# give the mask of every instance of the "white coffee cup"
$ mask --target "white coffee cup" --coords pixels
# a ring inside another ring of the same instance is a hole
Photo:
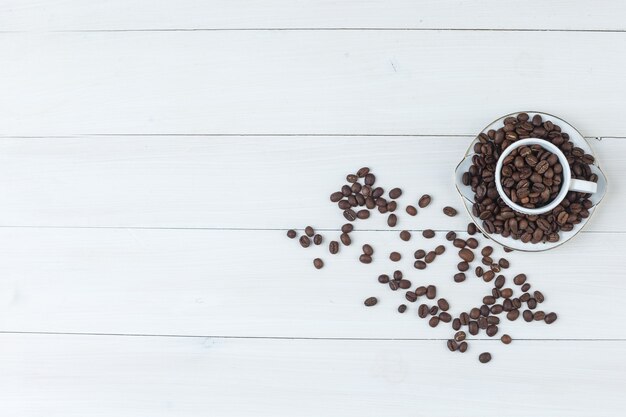
[[[555,208],[563,201],[569,191],[573,191],[594,194],[597,190],[597,184],[594,182],[575,179],[571,178],[571,172],[569,164],[563,152],[556,146],[550,142],[542,139],[534,138],[528,138],[514,142],[505,149],[500,156],[496,165],[495,180],[498,193],[504,202],[512,209],[518,212],[528,215],[537,215],[552,211]],[[524,146],[530,147],[534,145],[538,145],[557,156],[562,168],[563,166],[561,187],[557,196],[548,204],[539,208],[527,208],[514,203],[504,192],[501,182],[501,172],[504,159],[514,150]]]

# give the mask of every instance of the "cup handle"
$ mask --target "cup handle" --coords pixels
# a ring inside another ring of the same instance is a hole
[[[594,182],[581,180],[572,178],[570,182],[569,190],[572,191],[592,194],[597,192],[597,183]]]

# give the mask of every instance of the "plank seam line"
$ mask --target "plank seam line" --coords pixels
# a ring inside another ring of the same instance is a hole
[[[0,331],[0,334],[15,335],[50,335],[73,336],[99,336],[104,337],[108,336],[119,337],[136,337],[163,338],[230,339],[257,340],[309,340],[332,341],[446,341],[450,338],[378,338],[356,337],[305,337],[273,336],[240,336],[218,335],[195,335],[173,334],[153,334],[131,333],[111,333],[89,332],[57,332],[35,331]],[[522,341],[553,341],[558,342],[562,341],[601,342],[626,342],[625,338],[515,338],[515,340]],[[500,338],[468,338],[468,340],[487,341],[500,342]]]

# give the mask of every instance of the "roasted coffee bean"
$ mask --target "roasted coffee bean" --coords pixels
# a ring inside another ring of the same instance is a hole
[[[454,338],[455,341],[460,342],[466,339],[466,333],[463,331],[457,331],[459,332],[455,333]]]
[[[351,240],[350,236],[346,233],[342,233],[340,236],[341,243],[342,242],[345,246],[349,246],[351,244]]]
[[[484,256],[481,261],[485,266],[489,266],[490,267],[493,263],[493,261],[491,257],[487,256]]]
[[[452,321],[452,317],[449,313],[445,312],[441,312],[439,315],[439,318],[441,322],[448,323]]]
[[[537,301],[533,298],[531,298],[526,302],[529,309],[535,309],[537,306]]]
[[[488,305],[484,304],[479,309],[481,316],[485,316],[485,317],[489,315],[490,313],[490,309]]]
[[[429,307],[425,304],[421,304],[418,308],[418,315],[420,318],[424,318],[428,316],[429,312]]]
[[[498,314],[502,313],[504,309],[502,305],[498,304],[494,304],[496,305],[491,306],[490,311],[493,314]]]
[[[336,241],[331,241],[329,244],[329,252],[332,254],[337,254],[339,250],[339,243]]]
[[[414,267],[417,269],[421,270],[425,269],[427,265],[424,261],[418,260],[416,262],[415,260]]]
[[[389,283],[388,284],[391,290],[394,291],[398,290],[399,286],[398,281],[389,281]]]
[[[394,262],[398,262],[401,258],[401,254],[397,252],[391,252],[389,256],[390,260]]]
[[[494,288],[490,291],[492,292],[492,296],[497,299],[500,298],[500,293],[498,289],[496,288]]]
[[[495,325],[489,325],[486,330],[486,332],[487,336],[491,337],[495,336],[498,332],[498,327]]]
[[[508,260],[504,258],[500,258],[498,262],[498,264],[500,267],[505,269],[509,268],[510,265]]]
[[[394,214],[390,214],[387,219],[387,223],[389,227],[395,227],[397,223],[397,216]]]
[[[393,188],[393,189],[389,191],[389,197],[393,199],[397,199],[398,198],[402,195],[402,190],[399,188]]]
[[[532,286],[528,283],[526,283],[522,285],[521,288],[522,291],[527,292],[531,287]]]
[[[513,252],[513,249],[506,247],[504,247],[504,251],[508,253]]]
[[[470,238],[466,240],[466,242],[467,246],[472,249],[476,249],[478,246],[478,241],[474,238]]]
[[[443,311],[448,311],[449,307],[449,303],[444,298],[440,298],[437,302],[438,307]]]
[[[489,257],[493,252],[493,248],[490,246],[485,246],[481,251],[481,255],[484,257]]]
[[[424,208],[428,206],[429,205],[431,201],[431,197],[427,194],[425,194],[419,199],[418,204],[420,208]]]
[[[304,235],[302,235],[299,240],[300,243],[302,247],[306,248],[310,246],[311,242],[308,236]]]
[[[361,189],[362,189],[362,185],[360,183],[356,182],[351,185],[351,189],[353,193],[360,193]]]
[[[479,361],[484,364],[484,363],[488,363],[492,358],[491,354],[488,352],[484,352],[479,355]]]
[[[467,342],[461,342],[459,345],[458,350],[462,353],[466,352],[468,348],[468,346]]]
[[[429,285],[427,286],[426,297],[429,299],[434,299],[436,296],[436,287],[433,285]]]
[[[500,291],[500,295],[504,298],[508,298],[512,297],[513,293],[512,289],[510,288],[505,288]]]
[[[402,304],[398,306],[398,311],[399,313],[403,313],[407,310],[407,306],[404,304]]]
[[[511,300],[511,304],[512,308],[521,308],[522,303],[521,302],[519,298],[514,298]],[[504,300],[507,301],[509,300]]]
[[[452,328],[455,330],[459,330],[461,327],[460,319],[458,318],[454,318],[452,322]]]
[[[403,279],[403,273],[399,270],[395,270],[393,273],[393,279],[397,281],[401,281],[399,280]]]
[[[417,299],[417,297],[415,293],[411,291],[407,291],[405,295],[405,298],[410,302],[415,302]]]
[[[477,335],[479,331],[478,323],[475,321],[470,321],[468,325],[468,330],[471,335]]]
[[[520,285],[524,284],[527,278],[525,274],[519,274],[514,277],[513,281],[516,285]]]
[[[545,323],[547,324],[551,324],[555,321],[557,320],[557,314],[553,312],[548,314],[547,314],[544,319]]]
[[[372,258],[370,255],[362,254],[361,256],[360,254],[359,260],[361,263],[368,264],[372,262]]]
[[[474,259],[474,253],[470,250],[466,248],[459,250],[458,254],[460,258],[467,262],[472,262]]]
[[[434,316],[430,318],[429,323],[428,323],[430,327],[437,327],[437,326],[439,323],[439,318],[435,316]]]
[[[399,282],[399,287],[402,289],[407,289],[411,287],[411,281],[405,279],[401,279]]]
[[[533,293],[534,299],[535,299],[537,303],[542,303],[545,299],[543,295],[540,291],[536,291]]]
[[[347,182],[350,183],[356,183],[354,182],[358,181],[358,176],[353,174],[348,174],[346,178]]]
[[[425,257],[426,256],[426,252],[424,250],[420,249],[416,251],[415,251],[414,255],[415,259],[420,259]]]
[[[324,265],[323,261],[319,258],[315,258],[313,261],[314,267],[317,269],[321,269]]]
[[[342,233],[349,233],[353,231],[353,225],[350,223],[345,223],[341,228]]]
[[[375,174],[369,173],[365,175],[365,177],[364,181],[366,185],[372,186],[375,182],[376,179],[374,175]]]
[[[429,309],[429,314],[432,316],[436,316],[439,310],[437,306],[431,306],[430,311]]]
[[[296,231],[292,229],[291,229],[287,231],[287,236],[291,239],[295,238],[297,235]]]
[[[423,237],[428,238],[432,238],[435,236],[435,232],[431,229],[427,229],[422,232]]]
[[[491,270],[485,272],[484,273],[482,277],[485,282],[489,282],[494,279],[495,275],[495,273]]]
[[[406,211],[409,215],[414,216],[417,214],[417,210],[414,206],[410,205],[406,207]]]
[[[376,297],[369,297],[364,301],[364,305],[369,307],[372,306],[376,305],[378,301]]]
[[[531,298],[530,294],[526,293],[523,293],[519,298],[521,302],[526,302]]]
[[[409,231],[405,230],[402,230],[399,235],[402,240],[405,241],[409,241],[411,238],[411,234]]]
[[[371,192],[371,196],[376,200],[380,198],[381,198],[384,193],[384,189],[380,187],[375,187]]]
[[[458,248],[464,248],[466,245],[466,241],[462,239],[458,238],[454,238],[456,239],[453,239],[453,246],[457,247]]]
[[[519,316],[519,310],[517,309],[513,309],[507,313],[507,319],[511,321],[515,321]]]
[[[482,267],[481,266],[477,266],[475,269],[475,275],[478,277],[482,277],[484,273],[484,271]]]
[[[313,238],[313,241],[315,245],[320,245],[322,243],[323,239],[323,237],[319,234],[315,234]]]
[[[483,303],[487,305],[490,305],[495,304],[495,298],[492,296],[485,296],[483,299]]]
[[[508,334],[504,334],[501,338],[502,343],[507,344],[507,345],[511,343],[512,339]]]
[[[343,212],[344,218],[349,221],[354,221],[357,217],[356,213],[351,209],[348,209]]]
[[[444,251],[446,250],[445,246],[441,245],[438,245],[435,249],[434,251],[436,255],[441,255],[446,252]]]
[[[501,271],[501,267],[499,266],[500,265],[495,263],[491,265],[490,268],[494,273],[499,273]]]
[[[455,274],[454,277],[453,276],[455,282],[459,283],[465,281],[466,277],[467,276],[463,273],[462,272]]]
[[[468,270],[469,269],[469,265],[466,261],[462,261],[457,264],[457,269],[462,272],[464,272]]]
[[[382,284],[388,283],[390,280],[389,276],[385,274],[380,274],[378,278],[378,282]]]
[[[464,312],[462,312],[459,316],[460,323],[463,325],[467,325],[469,323],[470,319],[470,317],[468,313]]]
[[[361,219],[365,219],[369,218],[370,214],[369,210],[363,209],[364,210],[359,210],[356,215],[357,215],[357,218]]]
[[[428,290],[425,286],[420,286],[416,288],[415,292],[418,296],[422,296],[426,294]]]
[[[476,234],[477,230],[477,228],[476,224],[472,223],[469,223],[467,226],[467,232],[469,235],[473,235]]]
[[[389,212],[393,212],[395,211],[397,207],[397,203],[394,201],[392,201],[387,204],[387,211]]]
[[[315,233],[314,230],[311,226],[306,226],[305,230],[304,230],[306,235],[309,237],[313,237]]]
[[[481,314],[479,308],[473,308],[470,310],[469,317],[474,320],[475,320],[479,318]]]
[[[504,285],[505,281],[505,277],[501,275],[499,275],[496,279],[494,283],[494,285],[497,289],[501,289]]]
[[[340,201],[344,197],[343,193],[339,191],[340,192],[335,192],[330,195],[330,201],[335,203]]]
[[[541,311],[536,311],[533,315],[533,320],[536,321],[540,321],[544,320],[546,315],[545,312]]]
[[[347,185],[343,185],[345,186],[342,186],[341,191],[342,195],[346,197],[351,195],[352,193],[351,187]]]
[[[530,310],[526,310],[522,313],[523,319],[527,322],[531,322],[533,319],[533,314]]]
[[[436,253],[433,251],[431,251],[427,253],[424,259],[425,262],[427,263],[431,263],[435,260],[436,256]]]
[[[457,350],[458,349],[458,345],[456,341],[452,340],[448,340],[447,342],[447,346],[449,350],[453,352]]]
[[[443,212],[446,216],[453,217],[457,215],[457,210],[452,207],[448,206],[447,206],[443,208]]]
[[[446,240],[451,241],[455,240],[456,238],[456,233],[453,231],[451,231],[446,234]]]
[[[366,176],[369,172],[370,171],[368,167],[361,167],[357,172],[357,176],[360,178],[362,178]]]
[[[364,254],[370,256],[374,254],[374,250],[371,245],[367,244],[366,244],[362,246],[362,250]]]

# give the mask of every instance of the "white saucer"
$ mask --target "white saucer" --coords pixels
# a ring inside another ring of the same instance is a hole
[[[590,196],[593,206],[589,211],[589,216],[580,223],[574,226],[573,230],[566,232],[560,231],[560,241],[533,244],[496,234],[488,234],[482,226],[482,221],[472,214],[472,206],[474,202],[474,194],[469,186],[462,185],[462,173],[467,172],[472,163],[474,144],[479,140],[475,138],[470,144],[463,158],[455,170],[455,182],[457,190],[469,215],[480,230],[484,235],[500,245],[516,250],[531,252],[543,251],[555,248],[570,240],[580,232],[591,218],[605,194],[607,189],[607,179],[599,166],[599,162],[589,143],[572,125],[557,117],[546,113],[536,112],[527,112],[531,118],[538,113],[544,121],[550,120],[561,127],[561,131],[569,134],[571,142],[577,147],[582,148],[585,152],[594,156],[595,161],[591,168],[598,177],[598,191]],[[503,126],[503,121],[508,117],[515,116],[522,112],[517,112],[503,116],[483,129],[481,133],[486,133],[492,129],[496,130]]]

